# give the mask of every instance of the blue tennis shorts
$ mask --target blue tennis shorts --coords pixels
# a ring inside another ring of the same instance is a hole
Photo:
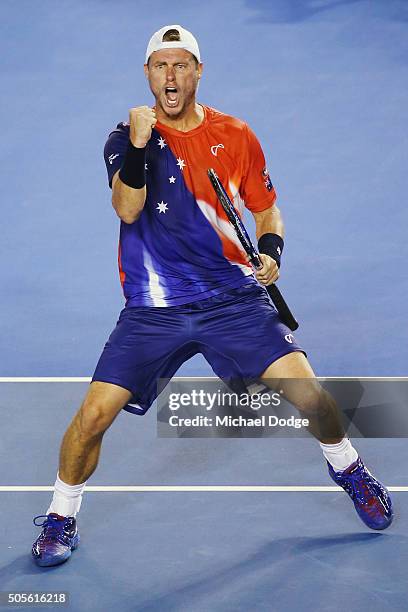
[[[159,379],[171,379],[182,364],[197,353],[201,353],[211,366],[216,375],[223,380],[256,380],[270,364],[286,354],[296,351],[304,352],[289,329],[281,321],[265,289],[255,282],[247,284],[197,302],[171,307],[131,307],[123,309],[116,325],[105,346],[96,368],[92,380],[111,383],[127,389],[133,393],[131,403],[124,409],[135,414],[144,414],[156,398]]]

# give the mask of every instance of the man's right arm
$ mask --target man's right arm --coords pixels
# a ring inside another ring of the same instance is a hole
[[[122,182],[119,176],[120,171],[117,171],[113,177],[112,182],[112,204],[117,214],[121,220],[128,224],[134,223],[139,217],[143,209],[146,199],[146,186],[139,189],[132,188]]]
[[[143,209],[146,200],[145,169],[145,149],[157,120],[154,109],[145,106],[130,109],[129,114],[130,131],[128,148],[122,168],[115,173],[112,179],[112,204],[117,214],[123,222],[130,224],[134,223],[139,217]]]

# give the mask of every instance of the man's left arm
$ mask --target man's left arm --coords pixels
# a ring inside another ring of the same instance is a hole
[[[258,249],[263,267],[254,273],[259,283],[267,286],[275,282],[279,277],[280,258],[283,248],[284,226],[281,214],[279,209],[274,203],[274,205],[260,212],[256,212],[252,211],[256,226],[256,235],[258,242]]]

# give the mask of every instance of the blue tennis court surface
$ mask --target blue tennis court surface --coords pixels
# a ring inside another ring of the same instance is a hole
[[[354,611],[368,604],[373,611],[406,609],[405,565],[408,559],[405,517],[407,510],[407,492],[393,492],[397,518],[386,533],[369,532],[361,523],[343,492],[242,492],[205,491],[137,492],[86,492],[78,520],[83,540],[67,565],[43,570],[33,565],[29,555],[29,546],[39,531],[31,523],[32,516],[45,512],[50,496],[50,492],[0,492],[5,519],[2,525],[0,579],[2,590],[48,590],[69,592],[72,610],[250,610],[340,610],[345,606]],[[331,486],[320,451],[313,439],[157,439],[155,411],[151,410],[144,418],[122,413],[105,438],[101,463],[90,484],[94,486],[243,486]],[[70,404],[78,404],[86,388],[86,383],[4,383],[0,384],[1,410],[11,432],[19,430],[18,453],[14,435],[4,436],[0,457],[4,486],[47,486],[55,480],[55,461],[61,436],[67,424]],[[408,454],[405,440],[370,440],[356,440],[356,446],[370,467],[389,487],[408,487],[406,469]],[[29,398],[36,412],[24,403]],[[24,410],[31,416],[22,418]]]
[[[261,140],[287,228],[280,285],[301,324],[298,335],[318,376],[406,376],[408,361],[407,302],[406,171],[408,84],[408,3],[402,0],[250,0],[208,1],[204,7],[192,2],[102,1],[3,0],[0,7],[0,38],[2,98],[2,195],[0,377],[90,376],[122,304],[116,261],[118,221],[110,203],[102,152],[108,132],[135,106],[153,102],[141,68],[149,35],[165,24],[180,23],[197,35],[205,65],[198,100],[246,120]],[[1,457],[0,591],[68,591],[71,611],[229,611],[318,612],[407,610],[407,491],[393,492],[397,519],[387,532],[371,533],[360,523],[345,493],[334,491],[111,491],[86,493],[78,521],[83,542],[66,565],[44,570],[32,565],[29,547],[39,532],[30,521],[48,507],[50,491],[12,491],[9,487],[48,486],[54,483],[61,437],[86,391],[87,383],[0,383]],[[105,437],[100,465],[89,484],[95,486],[331,486],[320,450],[313,439],[158,439],[153,409],[143,418],[121,413]],[[406,440],[356,440],[356,446],[372,471],[390,487],[408,487]],[[210,367],[198,356],[182,366],[179,376],[209,376]]]

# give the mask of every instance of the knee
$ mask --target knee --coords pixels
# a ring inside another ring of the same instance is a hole
[[[313,416],[322,417],[332,413],[336,406],[333,398],[320,386],[314,386],[303,393],[300,401],[297,406],[299,410]]]
[[[99,400],[91,400],[85,399],[77,415],[77,421],[80,437],[84,439],[88,439],[102,436],[111,424],[112,419],[105,406],[104,403]]]

